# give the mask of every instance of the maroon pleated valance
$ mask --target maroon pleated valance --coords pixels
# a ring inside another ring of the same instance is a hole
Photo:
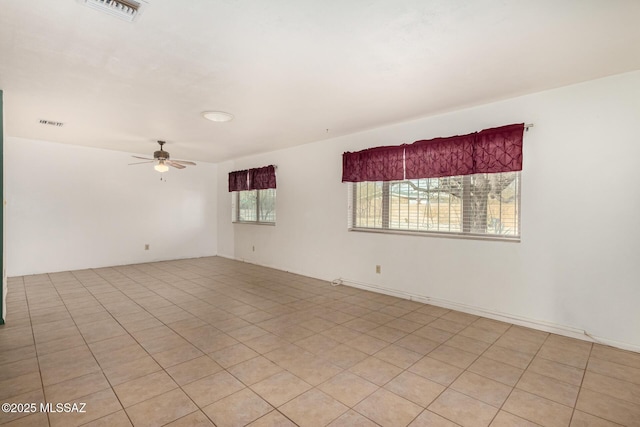
[[[522,170],[522,147],[524,124],[515,124],[495,128],[487,129],[478,133],[476,140],[474,154],[474,173],[492,173],[518,171]]]
[[[368,149],[353,153],[345,153],[343,156],[343,182],[378,181],[403,180],[404,172],[403,146],[390,146],[388,147],[377,147]]]
[[[467,175],[474,173],[474,144],[476,133],[468,135],[417,141],[405,148],[406,167],[405,172],[405,179],[413,179],[450,176]]]
[[[276,188],[276,183],[275,166],[271,165],[263,167],[244,170],[229,172],[229,192],[237,191],[256,190]]]
[[[264,167],[252,169],[249,170],[249,181],[250,189],[258,189],[256,190],[265,189],[276,188],[276,181],[275,168],[272,164]]]
[[[343,182],[382,181],[428,178],[514,171],[522,170],[522,143],[524,124],[515,124],[485,130],[465,135],[417,141],[409,145],[377,147],[355,152],[347,152],[343,154]]]
[[[228,182],[229,192],[238,191],[244,191],[249,189],[248,180],[248,176],[249,170],[241,170],[239,171],[229,172],[229,178]]]

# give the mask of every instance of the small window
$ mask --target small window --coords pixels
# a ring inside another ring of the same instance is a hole
[[[369,230],[395,232],[415,232],[513,239],[518,240],[520,236],[520,172],[509,172],[382,182],[360,182],[352,184],[351,196],[350,228],[356,230]]]
[[[275,224],[276,218],[276,189],[266,189],[262,190],[250,190],[233,192],[232,196],[234,199],[234,222],[262,224]]]

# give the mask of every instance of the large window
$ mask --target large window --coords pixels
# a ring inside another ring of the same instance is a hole
[[[233,192],[235,210],[234,213],[234,222],[240,222],[270,224],[275,224],[276,218],[276,189],[265,189],[263,190],[250,190]]]
[[[486,129],[468,134],[417,141],[411,144],[375,147],[355,152],[344,152],[342,182],[349,182],[349,229],[394,232],[432,233],[520,240],[520,178],[522,167],[522,144],[525,125],[521,123]]]
[[[510,238],[520,238],[520,172],[483,174],[395,181],[362,182],[352,183],[350,220],[352,229],[435,233]]]
[[[276,217],[276,177],[274,165],[264,166],[264,167],[235,171],[229,173],[229,191],[232,195],[232,217],[234,222],[275,225]]]

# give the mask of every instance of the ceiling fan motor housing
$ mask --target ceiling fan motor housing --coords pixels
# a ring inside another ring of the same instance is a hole
[[[168,152],[161,149],[162,150],[155,151],[154,154],[154,159],[163,160],[169,160],[170,157]]]

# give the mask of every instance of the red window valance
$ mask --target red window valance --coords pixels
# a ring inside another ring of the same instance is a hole
[[[343,182],[378,181],[403,180],[404,172],[403,146],[390,146],[388,147],[377,147],[368,149],[353,153],[345,153],[343,156]]]
[[[238,191],[244,191],[249,189],[248,180],[248,170],[243,170],[239,171],[229,172],[229,180],[228,184],[229,188],[229,192]]]
[[[412,179],[464,175],[473,174],[474,166],[473,160],[474,148],[473,150],[476,133],[468,135],[417,141],[410,145],[406,146],[405,152],[406,162],[406,179]]]
[[[495,128],[487,129],[478,133],[475,145],[474,156],[474,173],[492,173],[518,171],[522,170],[522,147],[524,124],[515,124]]]
[[[275,168],[272,164],[264,167],[252,169],[249,170],[249,185],[251,190],[256,189],[265,189],[276,188],[276,181]]]
[[[276,188],[276,183],[275,166],[271,165],[263,167],[244,170],[229,172],[229,192],[237,191],[254,190]]]
[[[522,169],[522,141],[524,124],[514,124],[485,130],[466,135],[417,141],[409,145],[377,147],[355,152],[347,152],[343,154],[343,182],[384,181],[466,175],[478,173],[488,173],[518,171]]]

